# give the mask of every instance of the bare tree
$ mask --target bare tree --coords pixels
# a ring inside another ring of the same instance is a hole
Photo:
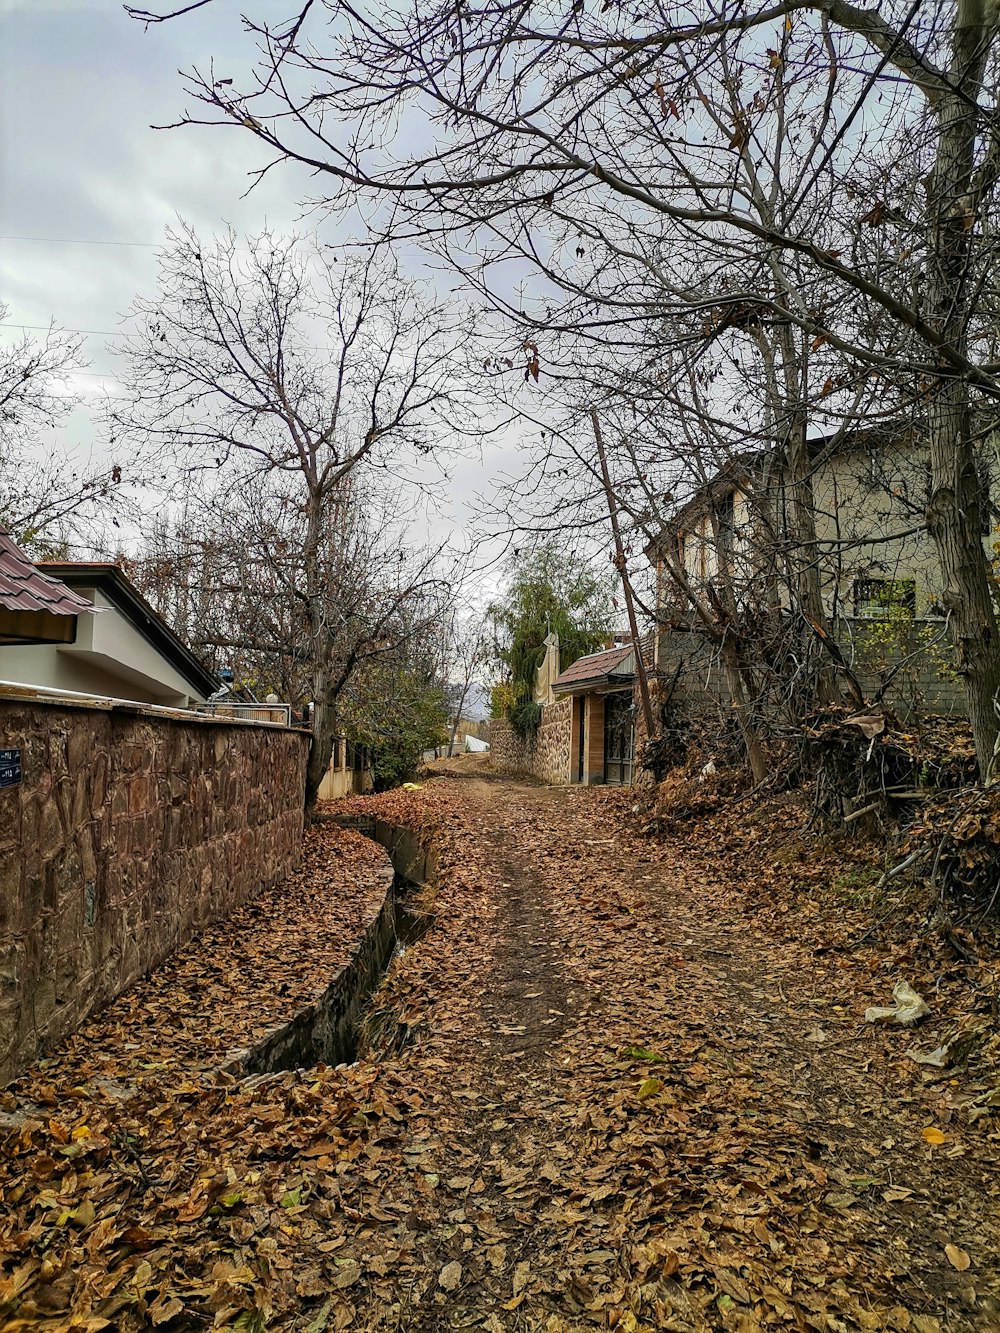
[[[336,721],[336,702],[362,653],[389,635],[390,623],[417,583],[432,579],[427,561],[395,551],[397,576],[382,584],[369,578],[373,527],[366,513],[376,476],[432,491],[442,486],[441,458],[469,423],[461,384],[460,331],[452,311],[421,296],[388,261],[368,255],[346,259],[264,234],[241,250],[233,233],[205,245],[186,227],[174,234],[161,262],[160,292],[135,304],[136,331],[124,344],[126,407],[116,406],[112,420],[122,438],[157,444],[184,469],[218,471],[243,497],[241,512],[253,545],[253,568],[266,574],[277,637],[269,649],[299,658],[308,672],[314,715],[306,800],[311,807],[329,762]],[[269,641],[255,631],[244,636],[248,645]]]
[[[447,663],[445,670],[445,695],[450,716],[450,728],[447,753],[450,758],[453,754],[456,738],[466,704],[477,683],[477,678],[489,660],[491,645],[484,617],[463,619],[453,616],[448,633]]]
[[[39,337],[25,331],[10,338],[0,349],[0,521],[16,532],[21,543],[43,552],[59,548],[67,520],[92,517],[105,511],[116,498],[122,475],[120,466],[112,460],[93,467],[75,465],[65,449],[54,447],[52,438],[80,405],[80,397],[71,384],[73,375],[86,366],[82,336],[62,331],[53,324]],[[10,312],[0,303],[0,331]]]
[[[360,475],[342,483],[337,503],[327,506],[327,524],[316,547],[307,546],[307,524],[301,501],[290,490],[284,496],[258,478],[243,475],[190,501],[174,523],[162,523],[127,561],[128,573],[152,604],[169,618],[191,647],[216,668],[231,667],[237,685],[260,698],[272,690],[295,705],[297,714],[312,711],[313,738],[308,773],[310,809],[330,759],[333,740],[350,723],[365,719],[365,740],[370,740],[379,721],[389,726],[398,714],[389,695],[406,682],[413,662],[423,662],[450,610],[457,570],[438,547],[418,548],[407,542],[399,492],[360,494],[364,480]],[[308,590],[316,574],[323,589],[321,606]],[[325,698],[317,699],[316,679],[322,680]]]
[[[736,321],[774,321],[765,370],[780,388],[780,411],[751,425],[780,444],[798,545],[810,546],[808,405],[865,380],[897,390],[926,424],[934,478],[926,518],[938,553],[947,610],[983,774],[995,750],[1000,643],[980,534],[981,494],[975,463],[977,405],[990,416],[1000,385],[989,338],[977,343],[977,323],[992,292],[998,148],[996,83],[998,10],[984,0],[934,6],[893,0],[876,12],[839,0],[782,0],[763,8],[726,0],[711,8],[655,3],[637,14],[619,5],[558,7],[545,13],[513,3],[473,11],[449,4],[372,10],[310,1],[291,22],[248,24],[260,39],[261,69],[243,90],[215,71],[191,76],[197,118],[255,135],[272,160],[297,160],[328,183],[327,202],[347,207],[362,193],[389,201],[385,226],[433,244],[482,284],[517,255],[560,292],[580,292],[596,325],[621,323],[620,259],[625,255],[635,278],[627,308],[637,318],[653,287],[652,321],[671,308],[705,316],[702,344]],[[822,628],[823,611],[809,563],[792,554],[804,612]],[[809,149],[789,160],[782,127],[792,113]],[[406,110],[417,110],[435,126],[433,138],[400,130]],[[814,393],[804,369],[816,357],[839,362]],[[670,365],[671,375],[690,374],[700,341],[692,335],[684,366]],[[906,162],[918,164],[927,190],[915,190]],[[771,186],[750,168],[769,161]]]

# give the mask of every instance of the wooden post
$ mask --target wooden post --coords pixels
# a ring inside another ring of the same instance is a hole
[[[601,469],[603,485],[608,505],[616,552],[615,563],[620,575],[636,660],[636,669],[645,724],[647,741],[652,740],[654,736],[653,716],[645,667],[643,660],[631,588],[627,573],[623,544],[621,538],[616,503],[612,489],[602,434],[596,409],[591,408],[590,412]]]

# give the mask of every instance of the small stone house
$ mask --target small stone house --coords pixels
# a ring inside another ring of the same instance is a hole
[[[559,641],[553,633],[546,640],[546,656],[538,670],[535,699],[541,706],[540,724],[532,742],[523,742],[514,732],[508,719],[493,719],[490,724],[490,746],[493,766],[510,773],[527,773],[554,784],[629,785],[638,777],[636,763],[638,711],[635,700],[636,664],[632,643],[620,643],[576,660],[564,672],[558,669]]]
[[[635,654],[633,647],[629,644],[614,647],[578,659],[552,682],[554,698],[570,702],[570,761],[567,779],[570,783],[629,785],[633,779],[636,707],[634,702]]]

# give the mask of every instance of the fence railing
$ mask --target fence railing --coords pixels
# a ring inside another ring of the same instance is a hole
[[[278,724],[288,727],[292,725],[292,709],[290,704],[281,704],[253,703],[223,700],[213,703],[200,704],[195,711],[219,717]]]

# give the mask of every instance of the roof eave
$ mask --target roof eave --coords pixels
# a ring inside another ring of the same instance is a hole
[[[208,696],[220,687],[221,681],[207,669],[133,586],[118,566],[114,564],[43,562],[54,576],[67,583],[99,588],[126,617],[137,632],[170,662],[184,679]]]

